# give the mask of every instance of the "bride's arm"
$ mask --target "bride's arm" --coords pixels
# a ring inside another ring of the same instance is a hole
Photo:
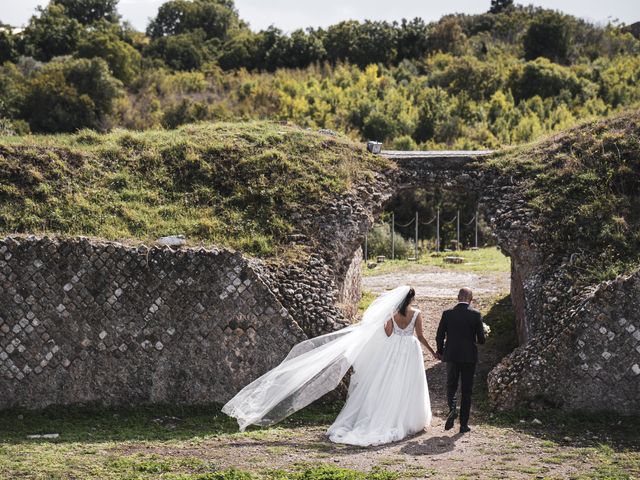
[[[393,328],[392,319],[390,319],[385,323],[384,328],[384,330],[388,338],[389,337],[391,336],[393,332]]]
[[[427,349],[431,353],[434,358],[438,358],[434,350],[433,350],[424,336],[424,332],[423,323],[422,313],[420,312],[416,318],[415,331],[416,335],[418,339]]]

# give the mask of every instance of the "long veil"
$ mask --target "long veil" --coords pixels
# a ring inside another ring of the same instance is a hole
[[[372,356],[380,342],[386,337],[383,331],[384,324],[399,307],[409,291],[409,286],[401,286],[383,294],[373,301],[364,313],[361,321],[344,329],[307,340],[295,345],[287,356],[280,364],[245,387],[223,407],[222,411],[228,415],[236,418],[242,432],[250,424],[269,425],[277,422],[309,404],[335,388],[352,365],[356,371],[360,356],[366,348],[368,358]]]

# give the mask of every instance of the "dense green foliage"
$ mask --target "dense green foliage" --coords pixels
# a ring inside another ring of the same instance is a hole
[[[192,243],[204,242],[237,248],[251,254],[270,255],[279,253],[279,246],[287,243],[287,236],[301,228],[294,228],[296,218],[318,211],[330,202],[332,195],[347,190],[355,181],[388,166],[384,159],[367,154],[362,145],[356,145],[344,138],[319,134],[292,127],[263,122],[250,122],[241,124],[204,124],[182,127],[178,130],[135,133],[119,131],[104,135],[85,130],[73,135],[59,135],[48,137],[6,137],[0,143],[0,231],[91,235],[109,239],[138,239],[149,241],[165,235],[185,234]]]
[[[144,34],[133,30],[118,17],[115,0],[52,0],[48,6],[38,9],[23,32],[12,34],[10,29],[0,27],[0,129],[6,133],[66,131],[84,127],[105,130],[117,126],[134,129],[170,127],[201,120],[268,119],[289,120],[304,127],[337,129],[356,139],[376,139],[396,148],[491,148],[530,141],[546,133],[557,131],[584,119],[604,116],[640,103],[640,41],[613,24],[603,28],[555,11],[515,5],[509,0],[492,0],[487,13],[478,15],[452,14],[430,24],[418,18],[401,22],[345,21],[327,28],[299,30],[286,34],[274,27],[255,33],[241,20],[232,0],[173,0],[163,3]],[[100,80],[112,86],[107,103],[92,96],[95,90],[78,88],[79,76],[73,82],[63,74],[52,75],[50,70],[69,71],[77,58],[101,58],[109,67]],[[53,105],[72,105],[66,117],[44,122],[31,100],[49,90]],[[55,69],[42,62],[55,62]]]
[[[640,110],[608,120],[586,124],[527,148],[520,147],[500,153],[487,168],[498,168],[502,175],[523,176],[531,182],[526,198],[538,214],[535,226],[536,241],[553,249],[548,253],[572,254],[570,260],[576,278],[591,280],[606,280],[640,265],[640,147]]]

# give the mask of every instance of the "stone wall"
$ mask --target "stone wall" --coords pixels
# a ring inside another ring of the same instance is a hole
[[[397,168],[353,188],[318,215],[300,214],[296,221],[300,229],[290,240],[291,246],[308,252],[297,259],[260,261],[226,250],[134,247],[82,238],[58,239],[17,236],[0,239],[0,392],[0,408],[94,402],[105,405],[134,404],[153,402],[192,403],[224,402],[243,386],[285,358],[292,345],[304,339],[344,327],[352,321],[360,295],[360,245],[384,203],[399,189],[438,186],[476,195],[504,253],[511,257],[516,326],[521,345],[489,375],[489,396],[497,408],[550,405],[566,408],[603,409],[631,412],[640,410],[640,315],[635,307],[640,290],[640,272],[599,286],[576,288],[566,270],[571,261],[569,252],[548,254],[550,247],[535,243],[535,216],[525,200],[526,179],[516,179],[482,168],[472,155],[457,158],[395,158]]]
[[[283,359],[295,342],[342,328],[354,320],[360,298],[361,242],[389,191],[386,178],[381,176],[335,199],[320,216],[301,213],[297,220],[300,230],[288,240],[293,250],[299,248],[307,253],[285,259],[257,260],[223,249],[181,249],[137,247],[84,238],[56,238],[29,236],[10,236],[0,240],[0,391],[10,392],[0,398],[0,409],[18,406],[32,408],[73,403],[111,405],[171,402],[181,404],[222,402]]]
[[[639,273],[598,285],[576,285],[570,274],[571,253],[540,242],[533,229],[536,219],[524,197],[528,188],[528,180],[497,177],[490,172],[484,175],[483,202],[499,245],[511,258],[512,270],[511,292],[516,314],[516,327],[521,345],[490,373],[488,380],[489,398],[497,409],[510,409],[522,406],[536,408],[550,406],[567,409],[598,410],[611,410],[623,413],[637,413],[640,409],[640,332],[640,313],[635,304],[640,293]]]
[[[0,306],[0,408],[20,406],[29,408],[91,402],[106,405],[139,404],[151,402],[196,403],[224,402],[249,381],[281,361],[293,344],[307,337],[265,282],[260,270],[237,253],[225,250],[188,249],[175,252],[167,248],[134,247],[82,238],[58,239],[30,237],[8,237],[0,241]]]
[[[493,403],[501,409],[509,409],[524,405],[532,407],[549,406],[571,409],[594,410],[613,410],[627,414],[637,414],[640,407],[640,316],[636,304],[640,294],[640,271],[599,285],[595,291],[587,292],[572,299],[571,305],[565,305],[552,317],[554,324],[545,328],[496,367],[489,377],[490,397]]]

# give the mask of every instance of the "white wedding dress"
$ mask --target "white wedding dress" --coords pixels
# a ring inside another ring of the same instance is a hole
[[[331,441],[360,445],[372,445],[395,441],[422,430],[432,420],[421,348],[417,339],[413,334],[417,312],[404,331],[394,323],[393,335],[387,337],[383,326],[396,312],[409,291],[410,286],[401,286],[378,297],[365,312],[361,322],[337,331],[303,341],[295,346],[281,363],[246,386],[222,407],[222,411],[237,419],[241,432],[249,425],[271,425],[304,407],[336,387],[350,368],[353,367],[347,402],[328,432]]]
[[[347,400],[339,415],[328,431],[329,438],[333,442],[364,446],[382,444],[397,441],[422,430],[431,423],[431,408],[421,346],[414,334],[415,322],[419,312],[416,310],[409,325],[404,329],[400,328],[393,319],[393,334],[388,337],[376,355],[365,355],[369,364],[354,364],[354,372],[351,376]],[[386,333],[381,329],[381,335],[386,337]]]

